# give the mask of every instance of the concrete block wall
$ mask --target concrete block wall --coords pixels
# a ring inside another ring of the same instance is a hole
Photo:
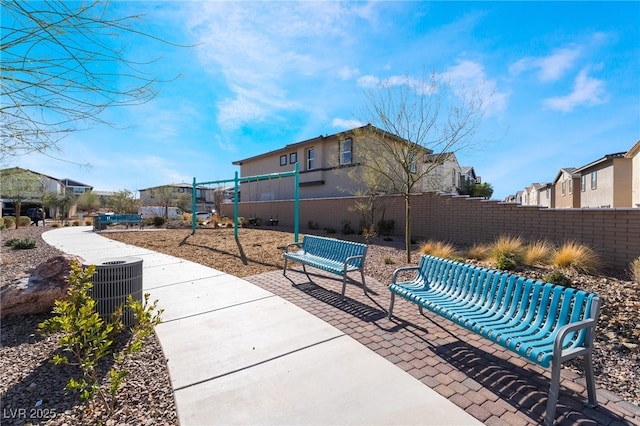
[[[528,241],[545,239],[558,244],[568,241],[574,241],[585,244],[596,250],[608,267],[626,270],[632,260],[640,256],[640,208],[598,209],[552,209],[458,196],[444,195],[436,193],[423,193],[411,197],[412,236],[417,239],[433,239],[465,244],[488,243],[503,235],[519,236]],[[353,209],[358,197],[300,200],[300,214],[299,223],[301,232],[309,232],[308,222],[317,223],[319,229],[332,228],[340,234],[345,220],[350,221],[352,226],[358,229],[361,215]],[[266,226],[270,217],[278,218],[280,226],[293,229],[293,201],[240,202],[240,216],[261,218]],[[380,198],[380,205],[384,207],[385,219],[395,219],[395,233],[399,236],[404,235],[405,223],[405,206],[402,196],[386,196]],[[233,205],[225,205],[222,213],[233,217]]]

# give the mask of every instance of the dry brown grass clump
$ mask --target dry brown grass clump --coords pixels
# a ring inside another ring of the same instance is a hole
[[[640,283],[640,257],[639,257],[634,260],[630,263],[631,274],[636,283]]]
[[[492,246],[485,244],[475,244],[471,247],[470,247],[466,254],[467,258],[482,261],[487,259],[491,256]]]
[[[429,240],[422,245],[419,251],[420,255],[430,255],[442,258],[449,259],[459,259],[460,255],[459,254],[453,245],[439,241]]]
[[[554,245],[549,242],[545,240],[537,241],[526,246],[524,253],[523,262],[525,265],[529,265],[533,266],[538,265],[544,266],[550,264],[555,249]]]
[[[597,271],[600,265],[600,259],[597,253],[587,246],[574,242],[569,241],[563,244],[556,252],[553,257],[552,262],[555,267],[566,270],[571,270],[582,273],[593,274]]]
[[[500,236],[491,246],[491,254],[490,258],[493,262],[497,262],[503,259],[510,259],[517,264],[521,264],[524,258],[525,250],[525,245],[522,239],[523,238],[510,236]]]

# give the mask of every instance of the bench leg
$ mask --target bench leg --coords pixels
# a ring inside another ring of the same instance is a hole
[[[343,275],[343,283],[341,296],[341,300],[344,301],[345,301],[345,297],[346,283],[347,277],[346,273],[344,274]]]
[[[283,275],[286,276],[286,272],[287,266],[288,258],[285,257],[284,260],[284,262]]]
[[[554,425],[555,419],[555,415],[559,393],[560,372],[561,368],[561,362],[556,361],[552,361],[551,381],[549,390],[545,421],[545,425],[550,426]]]
[[[367,289],[366,285],[365,280],[364,270],[362,268],[360,271],[361,273],[362,283],[364,291],[364,295],[367,296],[368,296]]]
[[[595,382],[593,366],[592,357],[592,352],[588,352],[583,355],[584,359],[584,366],[586,383],[587,387],[588,397],[588,402],[587,406],[591,408],[597,407],[596,387]]]
[[[391,294],[389,311],[388,312],[388,319],[391,320],[392,318],[392,313],[394,305],[395,297],[395,293],[392,292]]]

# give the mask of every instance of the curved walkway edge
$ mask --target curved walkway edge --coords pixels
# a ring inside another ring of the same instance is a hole
[[[81,256],[87,264],[127,256],[143,258],[143,289],[164,309],[163,322],[155,329],[167,360],[181,425],[229,425],[233,424],[306,425],[470,425],[482,424],[463,410],[403,370],[333,326],[269,291],[244,280],[192,262],[114,241],[94,233],[91,227],[70,227],[48,231],[42,235],[46,242],[69,254]]]

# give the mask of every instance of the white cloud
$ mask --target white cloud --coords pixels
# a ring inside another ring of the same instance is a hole
[[[482,65],[476,62],[466,60],[460,62],[456,65],[451,67],[437,77],[449,83],[450,83],[455,94],[461,99],[469,99],[474,96],[479,97],[486,109],[488,116],[504,110],[508,101],[508,93],[499,91],[495,80],[489,79]]]
[[[527,57],[520,60],[510,66],[509,70],[512,74],[517,75],[521,73],[532,69],[537,70],[537,74],[539,79],[544,82],[556,81],[564,76],[574,65],[576,61],[581,55],[581,49],[577,48],[562,48],[554,50],[550,55],[542,57]]]
[[[566,96],[560,97],[549,98],[544,101],[545,106],[551,109],[565,112],[569,112],[580,106],[585,105],[590,106],[600,104],[606,102],[606,94],[603,81],[587,76],[587,69],[582,69],[579,73],[574,82],[573,91]]]
[[[328,71],[343,78],[352,78],[360,73],[356,68],[340,67],[339,63],[344,57],[332,56],[327,53],[354,38],[352,27],[354,19],[370,19],[374,13],[371,5],[363,7],[359,4],[327,2],[300,2],[296,3],[264,2],[193,2],[191,17],[187,25],[199,40],[198,51],[205,71],[215,76],[222,75],[231,94],[218,104],[219,110],[218,122],[222,127],[234,129],[254,120],[262,120],[271,115],[304,107],[308,102],[289,100],[304,98],[306,90],[297,88],[299,84],[303,84],[325,75]]]
[[[357,84],[359,87],[368,88],[374,88],[378,86],[380,84],[381,80],[377,77],[370,75],[366,75],[357,79]]]
[[[333,128],[344,129],[350,129],[364,126],[367,124],[355,119],[350,119],[336,118],[332,120],[332,126]]]
[[[338,72],[338,76],[343,80],[349,80],[359,75],[360,73],[359,69],[358,68],[354,68],[347,66],[343,66]]]

